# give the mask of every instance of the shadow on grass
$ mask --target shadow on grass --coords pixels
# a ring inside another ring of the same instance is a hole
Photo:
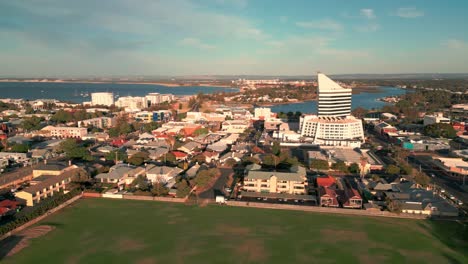
[[[10,252],[11,251],[22,241],[24,237],[22,236],[13,235],[1,241],[0,242],[0,261],[4,259]]]
[[[428,231],[431,235],[437,239],[449,248],[455,251],[461,255],[466,261],[468,258],[468,223],[454,221],[434,220],[427,220],[427,221],[419,223],[420,227]],[[452,255],[445,253],[442,255],[451,263],[465,263],[459,260]]]

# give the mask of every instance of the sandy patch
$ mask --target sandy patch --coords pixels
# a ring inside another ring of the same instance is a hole
[[[265,263],[267,260],[269,256],[265,248],[263,241],[259,239],[247,239],[240,244],[238,245],[234,248],[234,252],[239,256],[239,259],[243,259],[246,261],[244,262],[253,263],[251,262],[258,263]]]
[[[147,245],[138,240],[126,238],[121,238],[117,240],[116,245],[116,246],[119,250],[120,251],[125,252],[134,251],[138,251],[143,249],[147,247]]]
[[[220,233],[224,235],[237,235],[244,236],[248,235],[251,231],[249,228],[237,226],[226,224],[218,224],[215,228],[216,232]]]
[[[137,264],[156,264],[157,262],[154,258],[150,257],[145,257],[147,258],[145,258],[140,259],[134,262]]]
[[[30,239],[37,238],[46,234],[53,230],[55,227],[47,225],[42,225],[28,228],[0,242],[0,259],[5,256],[8,257],[13,255],[19,252],[23,249],[30,245]]]
[[[320,231],[323,240],[327,242],[331,242],[352,241],[357,241],[365,243],[369,243],[369,239],[366,233],[365,232],[361,232],[346,230],[324,229]]]

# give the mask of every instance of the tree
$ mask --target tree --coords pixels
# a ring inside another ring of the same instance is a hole
[[[338,161],[335,163],[333,163],[331,168],[334,170],[340,171],[343,172],[348,172],[348,168],[344,162],[342,161]]]
[[[166,162],[167,163],[175,165],[177,162],[177,160],[174,154],[169,152],[169,153],[164,154],[162,160]]]
[[[151,189],[151,193],[155,196],[164,196],[168,195],[169,191],[169,189],[165,186],[162,184],[158,182],[159,183],[154,184]]]
[[[72,178],[72,181],[78,183],[84,183],[88,181],[89,181],[90,177],[88,173],[84,170],[82,169],[78,169],[74,171],[71,178]]]
[[[199,129],[195,130],[193,134],[196,136],[208,134],[209,132],[209,130],[207,128],[203,127],[201,128],[197,128]]]
[[[144,152],[139,152],[133,155],[129,158],[126,160],[131,164],[137,166],[139,166],[144,163],[144,161],[148,159],[149,157],[148,153]]]
[[[280,143],[276,141],[274,141],[272,147],[272,153],[277,156],[279,156],[281,152],[281,150]]]
[[[43,120],[44,119],[36,116],[33,116],[29,118],[24,118],[21,124],[21,126],[24,130],[29,131],[38,130],[42,128],[41,123]]]
[[[434,124],[428,125],[424,127],[423,133],[427,136],[438,138],[442,137],[445,138],[455,138],[457,135],[457,131],[449,124],[439,123]]]
[[[73,118],[72,114],[68,112],[61,109],[62,110],[57,111],[51,118],[50,120],[57,123],[64,123],[69,122],[73,120]]]
[[[200,164],[205,162],[206,160],[206,156],[202,154],[199,154],[197,155],[192,158],[192,162],[196,162]]]
[[[319,170],[328,170],[329,168],[329,166],[328,161],[324,160],[314,159],[311,162],[310,166],[312,169]]]
[[[414,180],[419,184],[423,186],[428,186],[431,182],[431,178],[425,174],[421,172],[417,172],[414,176]]]
[[[401,171],[403,174],[408,175],[412,174],[413,169],[412,166],[406,163],[405,163],[401,165]]]
[[[388,167],[387,165],[386,172],[388,174],[395,175],[400,173],[400,168],[397,166],[393,165],[389,165]]]
[[[146,177],[142,175],[138,175],[133,182],[132,181],[131,187],[135,188],[141,191],[149,191],[150,189],[150,185],[148,182]]]
[[[111,161],[115,161],[117,158],[120,161],[127,161],[127,154],[124,152],[120,150],[116,150],[109,153],[105,156],[105,159]]]
[[[350,173],[358,173],[360,172],[359,165],[356,163],[352,163],[349,167],[349,169],[348,167]]]
[[[184,180],[182,180],[176,184],[177,191],[176,193],[176,197],[180,198],[184,198],[185,197],[189,194],[191,189],[187,181],[183,179]]]
[[[215,168],[211,168],[213,169],[204,170],[200,170],[197,174],[194,181],[196,185],[202,188],[206,186],[207,184],[211,182],[212,179],[220,174],[220,173],[219,169]]]
[[[353,110],[352,111],[352,115],[355,116],[355,117],[360,119],[364,118],[368,111],[369,110],[362,108],[364,107],[358,107]]]
[[[234,167],[237,163],[237,161],[235,159],[231,158],[227,159],[224,163],[224,165],[231,167]]]
[[[92,157],[89,152],[86,148],[78,145],[74,139],[67,139],[60,143],[59,148],[61,151],[65,153],[67,158],[72,159],[92,160]]]
[[[276,168],[279,164],[280,163],[280,159],[279,157],[272,154],[268,154],[263,157],[263,164],[270,167],[274,167]]]
[[[15,144],[10,147],[11,152],[22,153],[27,153],[29,150],[29,146],[26,144]]]

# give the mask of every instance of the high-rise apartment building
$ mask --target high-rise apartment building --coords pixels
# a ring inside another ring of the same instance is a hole
[[[111,92],[98,92],[96,93],[91,93],[91,101],[92,105],[99,105],[110,106],[114,104],[114,94]]]
[[[302,137],[311,138],[313,143],[321,145],[349,147],[355,148],[359,147],[364,140],[364,136],[362,120],[356,118],[351,115],[351,89],[345,89],[322,73],[318,73],[318,82],[319,90],[318,115],[305,115],[300,118],[300,133]]]
[[[318,116],[343,117],[351,115],[351,102],[352,90],[350,89],[341,87],[340,85],[332,80],[323,73],[318,73],[318,93],[319,97],[318,104]]]

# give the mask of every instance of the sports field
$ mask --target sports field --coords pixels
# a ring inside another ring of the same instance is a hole
[[[15,255],[0,260],[3,263],[267,263],[468,263],[468,244],[461,239],[467,234],[457,222],[431,222],[427,221],[331,215],[301,212],[220,206],[213,205],[202,207],[179,204],[139,201],[94,199],[80,200],[80,201],[43,221],[40,225],[52,226],[53,230],[42,236],[32,239],[30,245]]]

